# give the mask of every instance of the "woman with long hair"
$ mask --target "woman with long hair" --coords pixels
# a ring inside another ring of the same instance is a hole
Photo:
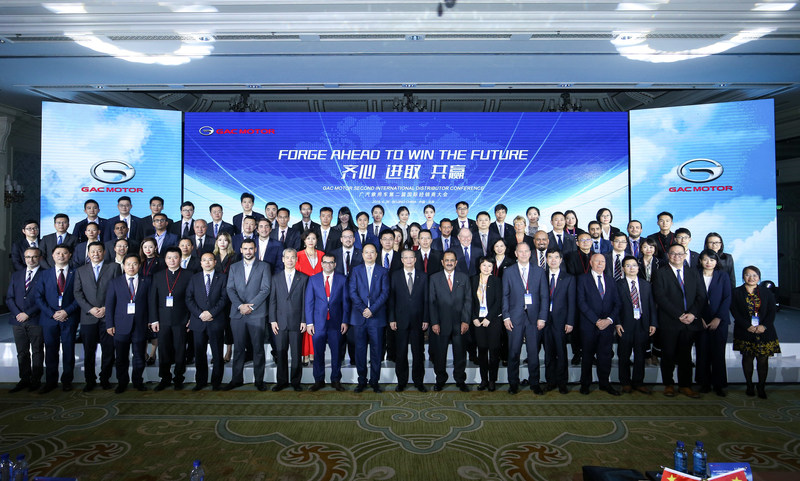
[[[305,274],[310,277],[322,271],[322,259],[325,253],[316,249],[317,239],[317,234],[313,231],[309,230],[304,232],[301,236],[301,244],[305,248],[297,253],[297,259],[296,270]],[[302,348],[301,353],[303,366],[307,366],[314,358],[314,353],[312,336],[308,332],[304,332],[302,338]]]
[[[238,260],[238,255],[233,251],[231,235],[226,232],[219,232],[215,240],[215,246],[213,251],[216,261],[216,265],[215,270],[221,274],[227,275],[230,266]],[[224,342],[226,347],[225,354],[223,359],[225,363],[230,362],[232,356],[233,342],[233,337],[230,318],[230,301],[228,301],[223,311],[225,319],[224,336]]]

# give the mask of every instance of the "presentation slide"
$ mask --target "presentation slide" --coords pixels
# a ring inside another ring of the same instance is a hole
[[[70,218],[70,233],[74,224],[85,216],[83,209],[84,200],[96,199],[100,206],[100,216],[106,218],[118,215],[117,199],[125,194],[132,199],[132,213],[137,216],[149,215],[149,199],[157,194],[165,199],[165,212],[174,219],[179,213],[181,200],[181,128],[182,112],[44,102],[42,110],[41,235],[54,232],[53,215],[65,212]]]
[[[397,207],[408,206],[412,221],[424,221],[423,205],[434,204],[437,218],[455,217],[455,204],[462,199],[470,204],[470,218],[483,209],[493,214],[495,204],[506,204],[510,223],[515,215],[524,215],[530,205],[541,209],[541,226],[549,230],[549,216],[552,211],[574,209],[583,228],[601,207],[608,207],[620,218],[628,219],[628,116],[624,113],[186,113],[184,125],[184,197],[206,214],[209,203],[221,203],[227,220],[240,211],[240,194],[245,191],[255,194],[257,211],[262,213],[268,200],[290,209],[293,223],[299,220],[299,203],[307,201],[314,205],[313,219],[317,219],[320,206],[349,207],[354,214],[379,203],[385,207],[387,225],[395,224]]]
[[[710,232],[718,232],[724,241],[724,251],[732,255],[735,262],[737,285],[741,283],[741,269],[753,264],[761,270],[763,279],[778,283],[774,113],[773,100],[763,100],[630,111],[631,153],[631,210],[633,218],[640,219],[646,234],[658,232],[656,215],[663,210],[674,214],[674,229],[686,226],[692,233],[691,250],[702,251],[704,238]]]

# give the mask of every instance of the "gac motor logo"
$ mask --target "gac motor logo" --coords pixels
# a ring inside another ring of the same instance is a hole
[[[127,182],[133,179],[135,175],[135,170],[133,166],[127,162],[115,160],[106,160],[95,163],[90,170],[91,176],[98,181],[107,184],[118,184]]]
[[[259,128],[255,129],[249,128],[221,128],[215,129],[210,126],[204,126],[199,128],[199,133],[204,136],[209,136],[213,134],[222,135],[248,135],[271,134],[275,134],[275,129],[267,129]]]
[[[200,127],[199,132],[201,135],[208,136],[213,135],[214,131],[213,127],[207,126],[202,126],[204,127]]]
[[[719,162],[709,159],[699,158],[687,161],[680,165],[677,170],[678,176],[683,180],[694,183],[706,183],[715,180],[721,176],[724,170],[722,166]],[[692,174],[701,174],[699,175],[690,175]]]

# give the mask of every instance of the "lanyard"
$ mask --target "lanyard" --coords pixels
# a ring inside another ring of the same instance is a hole
[[[172,285],[170,287],[168,274],[170,269],[166,269],[168,270],[165,270],[165,277],[166,279],[169,296],[172,296],[172,293],[177,284],[177,283],[182,271],[182,269],[178,269],[178,272]]]

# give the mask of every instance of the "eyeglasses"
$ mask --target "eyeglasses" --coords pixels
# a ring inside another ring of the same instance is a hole
[[[691,237],[686,235],[680,235],[675,237],[676,240],[687,240],[691,239]]]
[[[709,241],[707,244],[710,245],[719,246],[723,243],[720,241]]]
[[[684,253],[675,253],[672,252],[668,253],[669,258],[670,257],[675,257],[677,258],[684,257],[687,255]]]

